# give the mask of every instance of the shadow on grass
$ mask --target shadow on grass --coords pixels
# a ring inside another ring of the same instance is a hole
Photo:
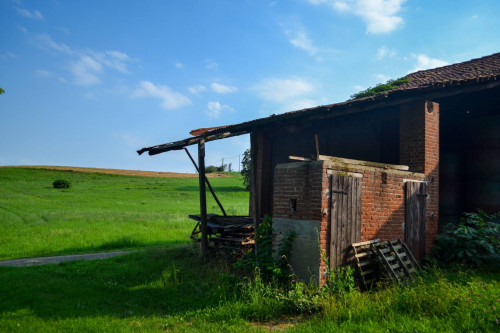
[[[190,240],[186,238],[185,240],[173,241],[143,241],[136,240],[131,237],[122,237],[122,238],[94,246],[65,248],[64,250],[52,252],[42,252],[31,255],[30,258],[67,255],[84,254],[113,251],[130,250],[132,251],[137,250],[144,250],[158,248],[169,248],[188,244]],[[22,258],[9,258],[12,259],[24,259]]]
[[[210,306],[216,306],[221,298],[217,294],[216,286],[220,284],[220,269],[214,269],[202,264],[197,249],[190,245],[180,247],[149,249],[124,256],[103,260],[68,262],[52,265],[25,267],[0,267],[0,317],[15,316],[15,312],[28,310],[35,316],[45,318],[64,318],[110,316],[120,317],[135,316],[172,315],[198,310]]]

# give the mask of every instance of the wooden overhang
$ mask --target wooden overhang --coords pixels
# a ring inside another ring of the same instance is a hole
[[[271,127],[277,124],[285,122],[317,120],[394,106],[422,99],[430,101],[439,98],[480,91],[500,87],[500,52],[492,55],[460,63],[429,70],[420,71],[407,75],[408,82],[392,90],[373,96],[356,99],[334,104],[326,105],[289,112],[232,125],[198,129],[190,132],[195,136],[186,139],[143,148],[136,151],[140,155],[147,151],[150,156],[174,150],[185,149],[199,172],[200,203],[202,240],[202,256],[207,259],[208,242],[207,237],[207,219],[205,183],[211,187],[205,175],[205,143],[207,142],[250,133],[252,138],[256,129]],[[198,167],[185,147],[198,144]],[[256,211],[256,202],[254,202],[254,222],[256,228],[258,221]],[[257,193],[255,182],[252,182],[252,192]],[[252,160],[255,160],[255,152],[252,150]],[[252,168],[254,173],[256,168]]]

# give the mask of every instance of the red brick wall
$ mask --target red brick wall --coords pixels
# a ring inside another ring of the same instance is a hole
[[[311,162],[280,164],[275,168],[274,179],[273,212],[273,217],[301,220],[321,220],[321,213],[323,200],[322,196],[323,182],[322,184],[323,162],[321,161]],[[296,210],[292,211],[290,204],[292,200],[296,200]]]
[[[437,234],[438,228],[439,204],[439,104],[422,100],[414,103],[402,105],[400,111],[400,163],[409,166],[411,171],[424,173],[428,182],[427,189],[429,196],[426,207],[426,252],[430,253],[431,246]]]
[[[275,168],[274,194],[274,212],[273,217],[301,220],[310,220],[321,221],[320,242],[322,250],[328,255],[330,242],[329,175],[331,171],[359,173],[363,175],[362,190],[362,206],[361,241],[369,240],[377,238],[384,240],[403,238],[404,234],[402,227],[405,217],[404,179],[423,180],[425,175],[421,174],[356,165],[324,161],[281,164]],[[291,211],[290,200],[296,200],[297,208],[295,212]],[[321,272],[325,268],[321,262]]]

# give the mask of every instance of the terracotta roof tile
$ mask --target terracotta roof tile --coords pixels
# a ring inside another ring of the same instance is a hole
[[[463,62],[433,69],[420,71],[407,75],[406,78],[411,78],[411,81],[404,84],[393,90],[398,90],[419,89],[429,87],[436,85],[444,85],[454,83],[459,83],[463,81],[487,79],[500,76],[500,53],[495,53],[495,54]]]

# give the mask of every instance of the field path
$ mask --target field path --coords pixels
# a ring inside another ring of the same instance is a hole
[[[122,255],[129,254],[131,251],[114,251],[112,252],[107,252],[87,254],[72,255],[56,256],[47,257],[27,258],[22,259],[6,260],[0,261],[0,266],[15,266],[13,267],[31,266],[49,264],[54,264],[59,263],[64,261],[87,260],[104,259]]]

